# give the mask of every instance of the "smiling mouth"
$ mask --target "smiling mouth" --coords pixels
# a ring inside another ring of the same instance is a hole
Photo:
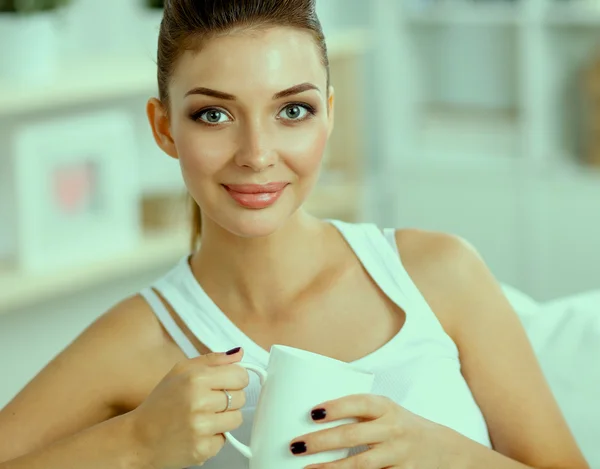
[[[260,185],[258,184],[224,184],[222,185],[227,192],[237,204],[245,208],[257,210],[267,208],[273,205],[280,197],[289,183],[278,182]]]

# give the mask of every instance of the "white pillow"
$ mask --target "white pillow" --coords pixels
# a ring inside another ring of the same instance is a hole
[[[566,298],[540,305],[538,313],[521,315],[521,319],[549,384],[591,468],[600,468],[600,449],[597,438],[600,434],[600,290],[582,295]]]

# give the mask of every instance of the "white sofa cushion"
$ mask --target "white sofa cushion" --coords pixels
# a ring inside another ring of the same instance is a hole
[[[557,400],[574,435],[591,467],[600,469],[600,448],[598,444],[600,433],[600,290],[537,305],[530,304],[525,295],[520,295],[509,289],[508,297],[519,315],[554,395]]]

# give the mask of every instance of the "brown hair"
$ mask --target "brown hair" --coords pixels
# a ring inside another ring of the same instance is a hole
[[[159,97],[162,103],[169,109],[168,85],[177,61],[186,50],[199,50],[202,42],[214,37],[239,30],[265,28],[275,26],[294,27],[312,32],[316,44],[320,51],[323,64],[327,72],[327,91],[329,87],[329,62],[325,40],[321,25],[316,13],[315,0],[166,0],[159,35],[157,60]],[[191,245],[193,250],[197,247],[201,233],[201,211],[196,202],[190,197],[192,215],[191,220],[192,224]]]

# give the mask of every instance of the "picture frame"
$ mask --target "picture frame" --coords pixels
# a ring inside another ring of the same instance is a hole
[[[129,250],[140,242],[139,173],[134,125],[126,112],[117,109],[89,113],[71,114],[18,125],[13,140],[13,159],[16,218],[17,262],[19,270],[41,272],[90,262]]]

